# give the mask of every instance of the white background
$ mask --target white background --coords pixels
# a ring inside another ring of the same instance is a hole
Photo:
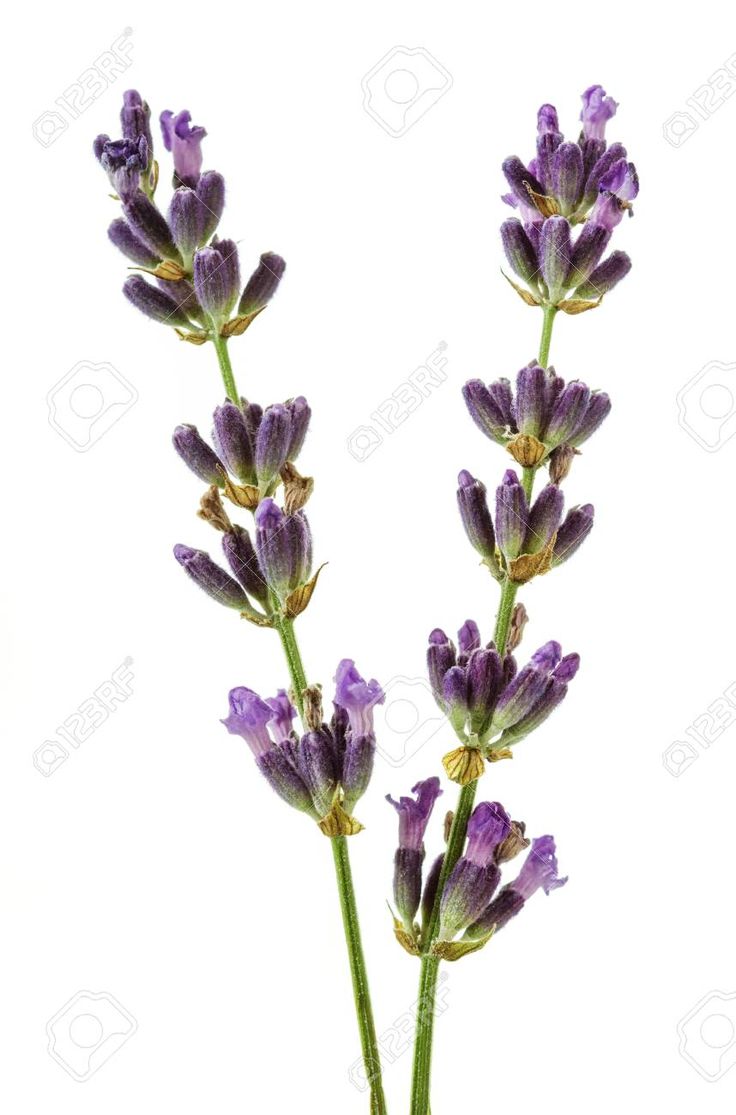
[[[678,1051],[677,1024],[714,990],[734,994],[733,791],[736,770],[730,714],[705,748],[685,733],[736,679],[732,642],[734,422],[724,422],[720,450],[708,453],[678,421],[677,393],[711,361],[723,364],[687,393],[688,422],[701,435],[719,427],[703,415],[702,386],[734,386],[732,174],[736,96],[702,119],[687,101],[736,50],[736,29],[713,4],[570,9],[452,4],[247,4],[207,9],[182,1],[174,7],[25,6],[6,40],[4,260],[5,544],[3,681],[11,704],[2,765],[3,1089],[13,1113],[367,1111],[367,1099],[348,1079],[359,1052],[326,840],[260,781],[246,745],[218,725],[234,683],[269,693],[286,680],[277,641],[196,592],[172,560],[171,545],[217,546],[213,531],[194,517],[200,488],[171,451],[170,432],[182,420],[206,428],[222,393],[212,349],[191,347],[135,312],[118,293],[127,269],[104,235],[116,209],[90,148],[97,132],[115,133],[122,90],[139,87],[156,111],[186,107],[209,129],[204,166],[224,171],[230,192],[222,231],[240,241],[244,269],[266,248],[285,255],[289,270],[274,305],[231,349],[243,392],[265,403],[305,392],[315,415],[300,467],[317,478],[311,513],[318,560],[329,560],[309,612],[298,624],[310,677],[327,685],[342,655],[415,701],[421,719],[435,713],[422,683],[426,632],[476,617],[490,637],[497,592],[464,539],[455,511],[455,474],[467,466],[494,487],[507,461],[469,422],[459,391],[466,378],[511,375],[535,353],[541,315],[523,306],[500,276],[501,158],[532,155],[537,105],[551,99],[574,137],[581,89],[599,80],[621,104],[608,136],[625,142],[642,175],[636,217],[616,230],[616,245],[633,255],[633,273],[594,313],[558,321],[551,354],[560,373],[611,391],[615,409],[566,482],[568,503],[595,502],[596,530],[575,560],[522,593],[531,615],[522,657],[553,636],[584,660],[564,708],[483,784],[535,833],[554,831],[569,885],[548,900],[541,896],[482,954],[446,970],[445,1012],[438,1021],[433,1113],[473,1104],[523,1112],[732,1111],[736,1070],[710,1084]],[[451,739],[440,732],[400,767],[379,759],[353,852],[379,1028],[394,1056],[403,1047],[419,969],[393,942],[387,910],[396,818],[381,799],[436,771]],[[109,993],[137,1020],[138,1031],[86,1084],[76,1083],[47,1053],[46,1023],[81,989]],[[394,139],[363,109],[361,79],[396,45],[425,48],[452,76],[453,86],[405,135]],[[87,452],[76,452],[48,422],[47,393],[83,361],[112,364],[139,398]],[[362,463],[349,453],[348,437],[444,341],[447,380]],[[31,756],[130,656],[134,691],[50,777],[42,777]],[[45,146],[33,137],[32,126],[129,26],[130,67]],[[734,1063],[736,1000],[709,1000],[690,1028],[690,1052],[711,1074]],[[406,1110],[411,1055],[406,1051],[385,1068],[392,1112]],[[684,142],[667,142],[662,125],[683,110],[697,126]],[[686,767],[674,778],[662,758],[674,741],[690,741]],[[439,848],[439,815],[429,853]]]

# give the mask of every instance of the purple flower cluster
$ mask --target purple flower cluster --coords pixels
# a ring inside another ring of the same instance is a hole
[[[530,506],[517,473],[508,469],[496,491],[495,522],[488,507],[486,486],[464,469],[459,475],[458,503],[463,524],[469,540],[498,581],[507,577],[514,583],[524,583],[535,575],[560,565],[575,553],[593,528],[594,510],[591,504],[573,507],[563,519],[564,496],[558,484],[548,483]]]
[[[560,130],[556,108],[543,104],[538,113],[536,155],[527,165],[515,155],[505,160],[502,168],[511,191],[503,199],[521,214],[504,222],[500,233],[511,270],[527,284],[535,302],[557,306],[569,296],[582,301],[596,300],[615,287],[628,272],[632,264],[625,252],[615,251],[603,260],[612,232],[627,211],[630,215],[639,187],[637,172],[622,143],[606,144],[605,127],[618,105],[596,84],[583,93],[582,129],[577,141],[566,141]],[[573,238],[573,228],[582,224],[579,234]]]
[[[558,875],[554,839],[549,835],[532,840],[530,851],[516,879],[498,890],[501,879],[501,866],[530,844],[524,836],[524,826],[512,821],[501,803],[482,802],[475,807],[467,825],[467,842],[463,853],[446,878],[439,900],[439,941],[448,943],[464,931],[466,940],[474,941],[502,928],[517,914],[537,890],[542,889],[548,894],[568,881]],[[413,790],[416,800],[404,796],[397,802],[387,797],[399,814],[399,842],[394,861],[394,901],[407,933],[416,941],[418,928],[414,920],[421,905],[424,912],[422,932],[426,930],[430,911],[435,903],[444,857],[440,854],[423,881],[424,836],[435,803],[441,792],[437,777],[417,783]]]
[[[133,264],[155,277],[156,285],[136,274],[127,279],[122,290],[131,303],[153,320],[184,330],[184,336],[200,344],[216,332],[226,337],[243,331],[274,295],[286,267],[282,257],[267,251],[246,284],[242,287],[236,242],[215,236],[225,204],[225,182],[217,171],[202,171],[204,128],[191,125],[191,113],[164,111],[160,118],[164,146],[174,157],[173,194],[165,215],[154,202],[158,174],[150,128],[150,109],[134,89],[125,93],[121,118],[123,138],[115,141],[105,134],[96,138],[93,149],[121,203],[123,216],[113,221],[108,230],[110,240]]]
[[[367,789],[372,773],[375,750],[373,709],[385,699],[377,680],[364,681],[351,659],[339,662],[335,677],[334,713],[329,724],[323,723],[301,735],[294,730],[295,709],[282,689],[275,698],[264,700],[252,690],[245,687],[233,688],[229,694],[229,715],[222,722],[230,733],[241,736],[251,748],[260,771],[278,795],[290,805],[317,820],[325,819],[337,797],[349,812]]]
[[[533,655],[529,663],[517,672],[517,663],[511,654],[500,655],[491,641],[483,647],[477,623],[468,619],[458,633],[458,647],[438,628],[430,633],[427,655],[429,680],[435,699],[462,741],[479,747],[486,756],[519,742],[542,724],[566,696],[568,683],[573,679],[579,667],[579,656],[573,653],[563,657],[560,643],[549,641]]]
[[[178,544],[174,549],[175,557],[198,586],[223,605],[237,609],[252,618],[269,618],[275,606],[283,606],[291,595],[309,581],[312,565],[312,540],[309,523],[301,507],[282,509],[272,498],[287,467],[291,467],[303,446],[311,414],[307,401],[302,396],[264,408],[242,399],[239,407],[228,399],[214,411],[212,437],[215,449],[211,448],[193,425],[178,425],[171,440],[181,459],[200,480],[227,493],[233,502],[247,506],[255,512],[255,543],[246,528],[232,524],[223,510],[213,523],[222,533],[222,546],[231,574],[219,567],[206,552]]]

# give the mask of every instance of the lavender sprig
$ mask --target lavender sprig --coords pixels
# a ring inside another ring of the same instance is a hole
[[[203,169],[205,128],[193,124],[190,113],[165,111],[160,117],[164,147],[173,156],[173,194],[165,212],[155,203],[159,168],[154,158],[149,108],[136,91],[128,91],[121,116],[122,140],[99,136],[93,147],[123,212],[109,225],[109,239],[141,273],[129,277],[122,288],[129,301],[149,318],[174,328],[180,339],[195,345],[214,344],[227,399],[213,413],[212,447],[193,424],[178,425],[173,436],[174,449],[205,487],[198,515],[219,532],[227,571],[206,552],[179,543],[173,554],[193,582],[215,600],[258,626],[277,631],[287,662],[291,688],[266,701],[244,684],[231,689],[225,727],[246,741],[263,776],[282,800],[307,816],[329,838],[334,861],[372,1115],[386,1115],[380,1061],[346,838],[363,829],[351,813],[370,783],[376,744],[371,713],[384,696],[378,681],[362,679],[351,659],[343,659],[337,667],[334,712],[329,721],[323,719],[320,687],[309,686],[293,622],[311,602],[319,571],[313,574],[312,535],[304,509],[313,489],[313,479],[300,475],[294,464],[305,442],[311,411],[303,395],[263,407],[239,395],[228,349],[230,338],[242,335],[273,299],[286,269],[282,257],[266,251],[244,284],[236,243],[217,234],[225,203],[225,183],[219,172]],[[230,517],[243,512],[253,515],[252,532]]]
[[[537,837],[517,879],[498,890],[501,864],[527,845],[523,826],[510,821],[499,803],[474,805],[476,790],[486,762],[511,757],[511,747],[539,728],[563,699],[580,663],[577,654],[563,656],[556,640],[545,643],[519,671],[513,657],[527,619],[526,609],[515,601],[520,586],[553,570],[576,552],[594,525],[591,504],[574,507],[564,516],[561,486],[581,448],[609,415],[609,396],[577,380],[565,383],[548,364],[552,331],[558,311],[573,315],[595,308],[631,269],[629,257],[619,249],[605,256],[614,232],[625,214],[631,215],[639,187],[636,171],[621,143],[606,144],[605,131],[618,106],[597,84],[583,93],[582,130],[576,142],[565,142],[554,106],[543,104],[538,113],[536,155],[527,165],[514,155],[502,164],[510,190],[503,200],[519,213],[501,226],[501,240],[510,267],[524,285],[510,281],[527,306],[542,307],[543,319],[538,358],[518,373],[514,390],[507,379],[467,382],[463,392],[471,418],[487,438],[506,449],[523,471],[507,470],[497,490],[492,512],[485,485],[465,470],[459,473],[458,504],[466,535],[501,590],[493,640],[483,647],[477,625],[468,620],[459,633],[457,647],[438,629],[431,633],[427,664],[434,695],[459,738],[460,746],[444,757],[445,772],[462,787],[442,853],[423,883],[421,925],[408,924],[413,902],[402,913],[404,924],[396,936],[407,950],[421,957],[420,994],[422,1025],[417,1027],[410,1115],[429,1115],[434,1002],[440,960],[455,960],[481,947],[516,915],[538,888],[549,892],[567,881],[558,877],[553,837]],[[549,482],[533,502],[535,474],[542,466],[549,469]]]

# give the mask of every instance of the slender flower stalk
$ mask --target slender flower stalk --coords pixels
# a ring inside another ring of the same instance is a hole
[[[574,507],[563,521],[560,483],[567,477],[580,443],[592,435],[611,409],[608,396],[577,381],[565,385],[549,364],[553,328],[558,312],[574,315],[595,308],[631,267],[628,256],[618,251],[601,262],[613,230],[638,193],[638,177],[621,144],[605,145],[605,126],[618,106],[598,85],[583,93],[582,132],[577,143],[565,143],[552,105],[543,105],[538,114],[537,157],[527,166],[514,156],[502,166],[511,190],[504,200],[519,211],[521,218],[505,222],[500,233],[509,265],[526,286],[512,285],[526,304],[543,308],[538,361],[518,374],[515,395],[507,379],[487,386],[471,380],[463,391],[471,417],[486,436],[504,447],[522,469],[521,481],[511,469],[498,489],[495,521],[486,504],[486,488],[467,473],[461,473],[458,500],[466,534],[501,588],[491,652],[475,646],[468,655],[460,637],[460,656],[441,631],[430,635],[429,674],[438,701],[463,744],[444,758],[446,773],[461,786],[436,878],[428,877],[424,889],[425,919],[411,937],[409,948],[422,958],[410,1115],[429,1115],[435,994],[441,959],[454,960],[482,946],[514,917],[539,886],[548,892],[567,881],[558,877],[554,841],[550,836],[536,838],[518,880],[505,886],[493,897],[499,876],[498,865],[526,844],[523,825],[509,830],[510,853],[496,821],[503,809],[495,803],[496,835],[502,842],[495,863],[473,854],[473,825],[480,806],[473,808],[485,761],[510,756],[509,748],[541,725],[563,698],[580,662],[577,655],[562,657],[557,643],[546,644],[518,674],[513,666],[505,688],[491,682],[485,663],[490,652],[505,667],[518,644],[528,615],[516,599],[520,587],[565,561],[582,543],[593,525],[593,506]],[[536,472],[546,464],[551,481],[532,504]],[[458,942],[451,938],[465,925],[465,932]],[[483,915],[474,912],[485,903]]]
[[[232,338],[241,336],[272,301],[284,274],[285,262],[273,252],[265,252],[242,287],[237,244],[217,236],[225,198],[223,176],[203,169],[204,128],[192,124],[189,112],[160,114],[163,141],[173,160],[173,195],[165,214],[158,208],[155,197],[159,175],[150,128],[150,109],[135,90],[125,94],[121,119],[123,140],[99,136],[93,148],[121,204],[122,214],[110,224],[109,239],[142,273],[128,277],[123,289],[130,302],[147,317],[174,328],[180,339],[194,345],[213,344],[227,398],[213,413],[213,447],[189,423],[176,427],[173,446],[188,468],[207,488],[201,498],[199,516],[220,534],[227,571],[206,552],[179,543],[173,554],[192,581],[219,604],[234,610],[256,626],[277,632],[288,668],[290,690],[266,700],[244,685],[231,689],[225,727],[248,743],[259,771],[279,798],[311,819],[331,844],[363,1058],[370,1091],[370,1115],[385,1115],[387,1108],[347,839],[363,829],[352,812],[370,782],[376,743],[373,728],[373,708],[384,699],[377,681],[364,681],[349,658],[337,665],[334,713],[328,724],[323,718],[320,686],[309,685],[294,622],[310,603],[319,572],[312,574],[312,533],[303,509],[312,492],[313,480],[298,473],[294,463],[303,445],[310,419],[310,408],[302,396],[263,407],[240,396],[228,348]],[[252,514],[252,531],[230,519],[235,510]],[[283,506],[275,500],[281,489]]]

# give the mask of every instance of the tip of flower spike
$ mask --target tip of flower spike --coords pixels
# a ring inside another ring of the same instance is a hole
[[[201,552],[182,544],[176,544],[173,549],[173,553],[176,559],[181,565],[185,566]]]
[[[442,629],[437,628],[430,632],[428,642],[429,640],[430,645],[443,645],[448,643],[449,641],[448,637]]]
[[[573,679],[577,673],[580,665],[580,655],[575,653],[564,656],[553,671],[553,677],[560,682],[567,683]]]
[[[561,644],[554,640],[550,640],[536,651],[532,658],[532,663],[539,668],[548,670],[552,670],[561,662],[562,652]]]

